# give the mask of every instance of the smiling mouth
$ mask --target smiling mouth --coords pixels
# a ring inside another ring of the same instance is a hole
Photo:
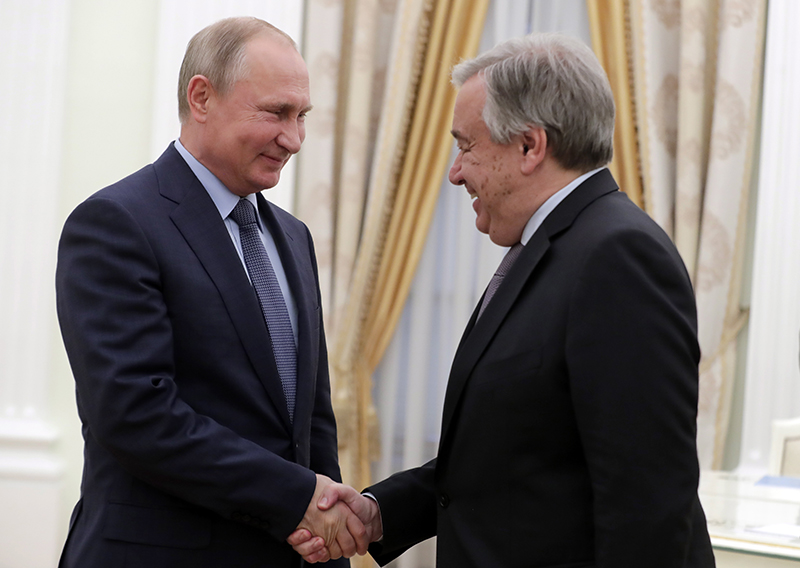
[[[274,163],[277,164],[284,165],[288,159],[288,157],[277,158],[266,154],[260,154],[264,157],[269,161]]]

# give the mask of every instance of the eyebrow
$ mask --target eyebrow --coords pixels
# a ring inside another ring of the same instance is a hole
[[[453,137],[457,140],[464,140],[465,136],[458,131],[456,130],[451,130],[450,132]]]
[[[261,107],[266,110],[276,111],[280,113],[286,113],[293,110],[297,107],[289,103],[285,103],[281,104],[273,105],[267,103]],[[314,105],[308,105],[299,111],[299,114],[305,114],[311,111]]]

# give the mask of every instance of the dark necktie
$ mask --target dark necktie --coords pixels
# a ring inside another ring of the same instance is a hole
[[[285,301],[273,268],[263,244],[257,224],[255,208],[247,199],[240,199],[230,216],[238,225],[245,264],[259,301],[263,316],[266,322],[272,344],[274,356],[288,406],[290,420],[292,419],[295,405],[297,353],[292,327]]]
[[[501,262],[488,285],[479,311],[478,318],[480,318],[493,296],[502,282],[505,276],[521,252],[524,247],[520,242],[511,247]]]

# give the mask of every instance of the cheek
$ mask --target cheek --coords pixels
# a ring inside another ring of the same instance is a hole
[[[485,169],[479,160],[477,160],[474,156],[470,155],[463,160],[462,166],[462,170],[465,176],[469,177],[476,189],[484,186],[488,178]]]
[[[262,121],[248,124],[240,133],[240,138],[244,143],[255,147],[258,146],[263,146],[265,142],[274,138],[276,130],[275,127],[268,123]]]

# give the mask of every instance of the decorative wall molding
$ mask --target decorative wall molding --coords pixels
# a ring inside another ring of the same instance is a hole
[[[800,174],[800,92],[800,38],[795,25],[800,19],[800,4],[794,0],[770,0],[767,23],[761,143],[751,307],[740,468],[767,470],[772,420],[800,416],[800,367],[799,362],[800,300],[800,194],[796,188]]]
[[[153,99],[152,146],[151,150],[152,158],[156,159],[164,150],[170,142],[178,137],[180,129],[177,113],[177,85],[179,69],[187,45],[192,36],[207,25],[226,17],[247,15],[264,19],[290,35],[298,45],[302,45],[303,13],[303,2],[287,2],[283,0],[228,0],[224,2],[217,0],[162,0],[160,4],[158,39]],[[282,172],[280,183],[265,195],[272,202],[291,212],[295,178],[295,160],[290,160]]]
[[[6,110],[0,125],[0,186],[3,191],[3,206],[0,210],[0,425],[0,531],[0,566],[50,567],[55,564],[59,550],[60,490],[62,467],[53,450],[58,435],[48,423],[47,390],[50,379],[50,340],[54,323],[53,271],[59,228],[56,223],[59,188],[69,5],[68,0],[4,0],[0,5],[0,34],[4,44],[0,54],[0,107]]]
[[[39,420],[15,420],[7,419],[0,419],[0,485],[5,479],[32,480],[47,482],[59,482],[63,472],[63,466],[53,455],[53,447],[58,439],[57,432],[43,421]]]
[[[0,4],[0,34],[4,39],[4,46],[0,53],[0,73],[3,79],[0,95],[0,108],[8,109],[0,123],[0,177],[3,193],[3,206],[0,210],[0,264],[2,271],[0,284],[0,359],[0,418],[39,420],[45,405],[49,366],[45,337],[49,337],[53,322],[53,270],[58,229],[55,225],[60,167],[61,126],[63,121],[64,75],[68,0],[50,0],[37,2],[46,5],[37,10],[26,9],[31,3],[25,0],[8,0]]]

